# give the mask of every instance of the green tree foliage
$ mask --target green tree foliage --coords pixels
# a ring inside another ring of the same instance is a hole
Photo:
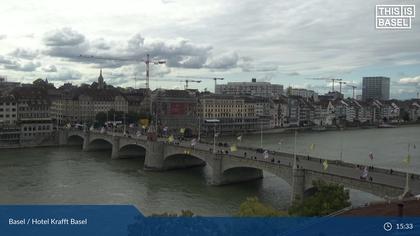
[[[349,191],[344,189],[343,185],[325,183],[324,181],[314,181],[313,185],[316,191],[312,196],[306,198],[301,201],[297,200],[292,205],[289,209],[289,214],[299,216],[322,216],[327,215],[344,208],[350,206],[349,198]]]
[[[275,209],[270,206],[265,205],[259,201],[260,200],[256,197],[251,197],[246,199],[240,206],[240,209],[236,216],[245,217],[271,217],[282,216],[286,216],[287,214],[286,212],[280,211]]]
[[[178,214],[179,213],[170,213],[166,212],[159,214],[152,214],[152,217],[193,217],[194,215],[194,213],[192,211],[188,210],[180,210],[182,211]]]
[[[105,124],[107,118],[107,114],[104,112],[100,112],[98,113],[97,113],[95,118],[98,123],[100,126],[104,125],[104,122]]]

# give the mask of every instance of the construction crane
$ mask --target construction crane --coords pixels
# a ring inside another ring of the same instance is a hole
[[[192,80],[188,79],[182,80],[164,79],[156,79],[153,81],[158,81],[173,82],[183,82],[185,83],[184,88],[186,91],[189,87],[189,83],[191,82],[196,83],[200,83],[203,81],[199,80]]]
[[[329,77],[320,77],[318,78],[308,78],[306,79],[315,80],[319,80],[332,81],[332,92],[334,92],[335,88],[334,89],[335,81],[342,81],[342,79],[333,78]],[[341,94],[341,91],[340,92]]]
[[[146,67],[146,88],[149,89],[150,69],[150,63],[157,64],[164,64],[167,62],[164,60],[155,60],[151,61],[150,59],[150,55],[146,53],[146,59],[123,58],[109,57],[105,57],[89,55],[80,55],[80,57],[85,58],[99,60],[123,61],[130,62],[136,62],[140,61],[145,63]],[[149,108],[151,122],[150,123],[148,133],[148,140],[155,141],[157,140],[156,129],[152,122],[156,122],[156,119],[153,119],[153,112],[152,93],[150,89],[150,101]]]
[[[193,76],[178,76],[176,77],[183,78],[188,78],[203,79],[209,79],[214,80],[214,90],[216,91],[217,80],[224,80],[224,78],[220,77],[209,77]]]
[[[349,85],[346,85],[352,88],[353,98],[354,100],[355,98],[355,88],[356,90],[357,86],[347,84]]]
[[[146,54],[146,59],[142,59],[138,60],[139,59],[124,58],[108,57],[104,57],[88,55],[80,55],[80,57],[84,58],[100,60],[122,61],[130,62],[135,62],[140,61],[145,63],[146,67],[146,88],[149,89],[150,71],[150,63],[155,64],[166,64],[166,61],[164,60],[150,60],[150,55],[148,54]]]
[[[341,78],[338,82],[340,86],[339,85],[339,89],[340,95],[342,92],[342,84],[346,84],[348,82],[341,81]]]

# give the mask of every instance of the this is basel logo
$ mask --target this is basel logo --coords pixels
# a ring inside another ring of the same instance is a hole
[[[376,29],[411,29],[412,20],[415,16],[415,5],[376,5],[376,15],[375,13],[376,21]]]

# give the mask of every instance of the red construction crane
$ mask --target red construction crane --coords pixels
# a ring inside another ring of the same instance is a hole
[[[146,67],[146,88],[149,89],[150,72],[150,68],[149,67],[150,63],[155,64],[164,64],[167,62],[164,60],[155,60],[151,61],[150,59],[150,55],[148,54],[146,54],[146,59],[138,59],[124,58],[110,57],[106,57],[87,55],[80,55],[80,57],[85,58],[100,60],[104,60],[121,61],[136,62],[140,61],[145,63]]]
[[[136,62],[140,61],[145,63],[146,67],[146,88],[149,89],[149,75],[150,75],[149,71],[149,67],[150,63],[157,64],[164,64],[167,62],[163,60],[155,60],[151,61],[150,59],[150,55],[146,53],[146,59],[121,58],[111,57],[105,57],[97,56],[89,55],[91,56],[85,55],[80,55],[80,57],[85,58],[100,60],[122,61],[132,62]],[[153,114],[152,99],[152,94],[150,90],[150,102],[149,106],[150,118],[151,120],[148,131],[148,140],[155,141],[157,140],[156,130],[155,125],[151,122],[156,122],[154,121],[157,120],[152,118],[156,116]]]

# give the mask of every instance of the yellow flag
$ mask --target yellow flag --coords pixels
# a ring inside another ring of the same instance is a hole
[[[324,170],[327,170],[328,168],[328,164],[327,160],[324,160],[323,165]]]
[[[168,142],[173,142],[174,140],[173,134],[172,136],[171,134],[168,138]]]
[[[407,158],[404,158],[403,162],[407,164],[408,166],[410,164],[411,158],[410,154],[409,154],[405,157]]]
[[[314,151],[315,147],[315,144],[311,144],[310,146],[310,150],[313,151]]]
[[[180,130],[180,134],[181,132],[182,134],[185,133],[185,128],[181,128]]]
[[[232,145],[230,148],[231,152],[233,152],[237,151],[237,146],[236,145]]]

